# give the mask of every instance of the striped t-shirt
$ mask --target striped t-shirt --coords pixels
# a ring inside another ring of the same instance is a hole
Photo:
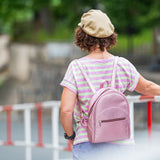
[[[66,87],[72,91],[77,95],[79,103],[84,113],[84,117],[87,117],[88,113],[88,108],[89,102],[91,98],[93,95],[92,91],[82,73],[75,60],[73,60],[69,65],[63,80],[61,83],[62,86]],[[114,58],[114,56],[111,57],[106,59],[93,59],[86,57],[80,58],[79,60],[86,72],[91,82],[94,86],[96,90],[98,90],[102,81],[107,80],[109,83],[109,87],[111,84],[111,80],[113,68]],[[115,84],[115,88],[121,92],[124,93],[126,90],[133,91],[137,85],[138,80],[139,78],[139,74],[134,66],[127,60],[125,58],[119,57],[118,60],[116,72]],[[89,141],[88,138],[87,134],[86,127],[82,126],[80,122],[80,111],[78,103],[76,102],[74,110],[74,119],[76,123],[76,136],[74,142],[74,144],[76,144]],[[120,141],[114,143],[129,144],[130,144],[135,141],[130,140]]]

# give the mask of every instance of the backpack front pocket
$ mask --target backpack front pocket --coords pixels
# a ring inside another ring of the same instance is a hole
[[[95,141],[97,141],[97,143],[104,142],[108,142],[120,140],[128,139],[130,135],[130,122],[129,117],[127,113],[127,112],[122,109],[115,107],[111,107],[113,108],[107,109],[98,115],[95,129]]]
[[[100,126],[104,123],[112,122],[124,120],[127,118],[125,117],[121,117],[123,118],[117,118],[106,120],[99,120],[99,126]]]

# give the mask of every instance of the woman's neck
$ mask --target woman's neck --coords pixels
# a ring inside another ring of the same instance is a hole
[[[101,51],[100,49],[96,49],[91,51],[90,52],[86,57],[94,59],[104,59],[114,56],[107,51],[108,50]]]

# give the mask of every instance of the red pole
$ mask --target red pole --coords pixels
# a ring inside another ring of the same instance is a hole
[[[149,140],[151,140],[152,128],[152,102],[148,102],[147,104],[148,118],[148,130]]]
[[[43,119],[42,115],[43,117],[42,112],[42,105],[43,104],[39,103],[35,105],[37,109],[37,118],[38,132],[38,142],[37,146],[39,147],[43,147]]]
[[[11,139],[11,114],[12,106],[4,106],[3,109],[3,111],[6,111],[6,115],[7,119],[6,123],[7,127],[7,141],[4,142],[4,145],[13,145],[13,143]]]
[[[66,151],[72,151],[72,145],[68,139],[68,144],[66,148],[63,149]]]

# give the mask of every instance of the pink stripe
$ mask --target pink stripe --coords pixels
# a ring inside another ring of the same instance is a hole
[[[89,86],[88,83],[83,83],[85,84],[78,84],[79,89],[81,87],[85,87]]]
[[[113,61],[114,56],[106,59],[92,59],[87,57],[83,57],[79,60],[85,63],[89,62],[88,63],[96,62],[100,63],[104,63],[108,62]]]
[[[78,126],[77,130],[84,128],[84,127],[80,125],[81,126]]]
[[[84,136],[78,136],[77,139],[89,138],[88,137],[87,135],[82,135]]]
[[[85,87],[89,87],[88,83],[83,83],[85,84],[78,84],[78,88]],[[121,79],[120,82],[128,82],[128,79]],[[92,84],[96,86],[100,85],[100,82],[96,82],[94,83]],[[116,78],[115,83],[119,83],[119,80],[117,79]],[[106,79],[106,81],[107,81],[107,80]],[[109,83],[110,85],[110,82]]]
[[[115,80],[115,83],[124,82],[128,82],[128,79],[124,79],[118,80],[119,79]]]
[[[74,114],[75,116],[80,117],[80,114],[81,113],[79,113],[75,111],[74,110]],[[78,122],[80,119],[80,118],[79,119],[77,118],[76,118]],[[88,106],[87,104],[85,108],[88,108]],[[84,116],[85,119],[88,119],[86,118],[88,117]],[[84,113],[85,111],[87,112],[86,109],[84,112],[84,110],[83,108]],[[86,114],[88,113],[85,113],[85,115]],[[82,107],[84,108],[84,106]]]
[[[80,95],[81,94],[85,92],[88,93],[89,95],[88,95],[86,94],[85,96],[79,95],[80,98],[90,98],[94,95],[90,95],[89,93],[90,93],[90,91],[86,89],[87,90],[80,90],[82,91],[79,90]],[[119,85],[115,85],[115,88],[118,90],[120,90],[124,88],[124,85],[120,87]]]
[[[74,111],[74,115],[78,117],[81,115],[78,113],[79,112]],[[80,119],[79,118],[79,120],[80,120]]]
[[[96,71],[92,73],[93,72],[87,72],[87,71],[85,72],[89,75],[95,74],[93,75],[98,75],[105,74],[112,73],[112,71]],[[75,75],[79,76],[83,76],[83,74],[82,73],[78,73]]]
[[[120,78],[120,82],[124,82],[129,81],[127,77],[129,76],[128,75],[127,73],[120,73],[122,74],[118,74],[119,79],[118,80],[116,75],[116,80],[115,80],[118,84]],[[105,79],[110,81],[110,80],[112,76],[113,75],[101,75],[103,76],[95,77],[89,77],[91,81],[93,81]],[[77,79],[77,81],[78,86],[80,87],[84,85],[84,86],[87,84],[78,84],[78,83],[85,82],[86,82],[85,78],[84,77],[82,78]],[[99,82],[95,82],[97,83],[93,83],[94,85],[99,84]],[[126,77],[125,79],[121,79],[121,77]],[[132,78],[134,78],[133,76]]]
[[[78,125],[77,130],[84,129],[85,129],[85,127],[81,125]]]
[[[82,89],[78,91],[80,94],[83,93],[91,93],[93,91],[89,88],[87,89]]]
[[[84,69],[91,70],[96,70],[94,69],[98,70],[103,69],[107,69],[111,68],[112,71],[113,64],[109,65],[105,64],[107,65],[100,66],[102,65],[98,66],[88,66],[85,64],[81,64],[84,65]],[[77,65],[72,66],[75,68],[77,68]],[[79,68],[78,67],[78,69],[79,69]],[[87,72],[88,72],[88,71],[87,70]]]
[[[122,78],[120,77],[125,77],[127,80],[128,74],[128,73],[123,72],[125,73],[120,73],[119,72],[118,77]],[[117,76],[116,77],[117,79]]]
[[[90,98],[94,95],[86,95],[82,96],[84,95],[79,95],[80,100],[81,99],[86,98],[84,99],[89,98]]]
[[[110,80],[112,76],[113,75],[107,75],[109,73],[106,73],[106,75],[103,75],[98,77],[89,77],[91,81],[99,80],[102,79],[100,80],[105,79],[107,80],[108,78]],[[126,73],[122,73],[118,74],[118,76],[122,82],[125,80],[120,78],[122,77],[126,77],[126,80],[129,80],[127,78],[128,74]],[[86,81],[84,77],[82,78],[77,79],[77,83],[84,82]],[[120,81],[116,79],[117,82]],[[97,75],[99,75],[98,72]],[[81,83],[80,85],[82,85]],[[116,77],[117,79],[117,76]],[[95,83],[94,82],[94,84],[95,84]]]
[[[82,63],[83,66],[84,64],[84,69],[88,69],[86,70],[87,74],[89,71],[88,70],[94,71],[92,70],[98,70],[103,69],[101,70],[107,69],[111,69],[108,71],[112,72],[113,66],[113,64],[107,65],[108,64],[101,66],[102,65],[98,66],[94,65],[96,66],[87,66],[87,65]],[[130,66],[126,64],[124,63],[122,65],[124,66],[119,66],[117,67],[117,71],[127,71],[125,70],[129,71],[132,71],[133,73],[133,70],[129,68],[130,67]],[[77,65],[74,65],[75,68],[77,68]],[[127,69],[126,66],[127,65],[128,67]],[[80,70],[79,67],[78,70]]]
[[[91,78],[90,76],[90,80],[93,81],[106,79],[106,80],[111,78],[111,75],[107,76],[108,75],[103,76],[105,75],[98,77],[93,77]],[[86,80],[83,78],[79,78],[81,79],[77,79],[78,84],[80,82],[82,82]]]
[[[80,141],[76,143],[74,143],[74,145],[77,144],[84,142],[89,142],[88,138],[87,140]]]
[[[73,76],[74,75],[71,76],[67,78],[69,78],[71,82],[74,82],[75,80]]]
[[[77,123],[81,120],[76,117],[74,117],[75,122]]]
[[[78,92],[79,94],[83,94],[83,93],[91,93],[92,92],[90,88],[87,88],[87,89],[79,89],[79,91]],[[127,86],[127,84],[122,84],[122,86],[121,86],[117,84],[115,86],[116,89],[121,89]],[[99,87],[97,88],[97,87],[94,88],[99,89]],[[99,85],[99,86],[101,86]]]
[[[136,82],[130,90],[130,91],[134,91],[134,90],[136,87],[139,81],[140,74],[139,74],[137,79],[136,80],[135,78]]]
[[[86,133],[88,132],[85,130],[80,130],[82,131],[78,131],[77,134]]]
[[[69,89],[75,93],[76,95],[77,93],[77,91],[66,84],[65,83],[61,83],[61,86],[65,87]]]
[[[79,89],[78,93],[80,94],[87,93],[88,93],[88,94],[92,92],[90,88],[86,89]],[[124,87],[127,87],[127,84],[122,84],[122,86],[121,86],[117,84],[115,86],[116,89],[124,89]],[[85,97],[88,96],[86,97],[90,96],[86,94],[84,97]],[[82,98],[82,95],[79,96]],[[97,86],[96,89],[98,89]],[[91,94],[91,96],[92,96],[92,95]]]

